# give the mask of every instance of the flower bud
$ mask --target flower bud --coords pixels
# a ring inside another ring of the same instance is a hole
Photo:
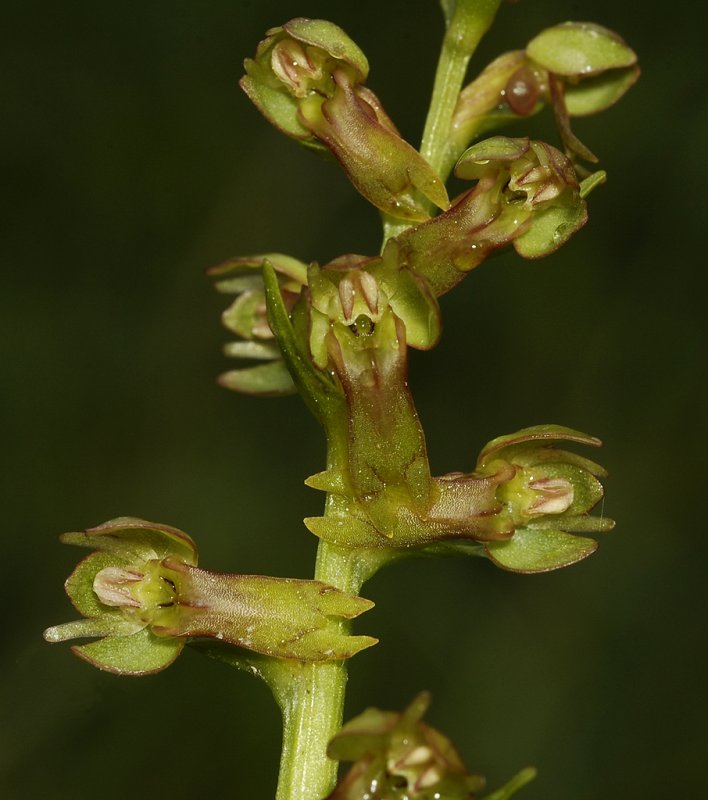
[[[451,800],[468,800],[485,786],[484,777],[468,772],[450,739],[421,721],[430,703],[430,693],[424,692],[417,696],[403,713],[391,712],[370,708],[346,724],[330,743],[327,751],[330,758],[355,763],[327,800],[359,800],[364,797],[381,800],[400,796],[428,800],[447,798]]]
[[[64,534],[62,541],[96,549],[79,564],[65,584],[66,592],[84,619],[49,628],[43,634],[50,643],[74,638],[101,637],[97,641],[72,648],[76,654],[103,670],[126,675],[142,675],[160,671],[174,661],[189,637],[208,637],[276,658],[304,661],[323,661],[347,658],[377,641],[368,636],[350,636],[341,630],[341,620],[353,618],[372,607],[373,603],[317,581],[215,573],[197,567],[197,551],[192,539],[177,529],[132,518],[119,518],[82,533]]]

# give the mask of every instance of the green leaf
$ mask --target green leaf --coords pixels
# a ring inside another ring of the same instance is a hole
[[[135,676],[150,674],[163,670],[175,660],[184,646],[184,640],[177,638],[161,638],[156,636],[146,628],[132,635],[116,637],[110,636],[89,644],[70,648],[74,653],[100,669],[117,674]]]
[[[631,66],[636,63],[637,57],[633,50],[614,32],[593,23],[581,22],[566,22],[543,31],[530,42],[526,49],[528,56],[541,66],[556,74],[566,76],[588,76],[608,70]]]
[[[489,557],[497,566],[510,571],[530,574],[550,571],[573,564],[591,555],[597,548],[597,542],[589,538],[577,536],[558,530],[541,529],[537,530],[528,527],[517,529],[512,539],[504,542],[490,542],[485,545]]]
[[[640,70],[637,65],[608,71],[598,75],[582,80],[577,83],[566,83],[564,99],[568,113],[572,116],[585,116],[597,113],[606,109],[618,101],[639,78]]]
[[[219,384],[229,389],[243,393],[258,396],[286,396],[296,393],[297,389],[288,369],[282,359],[255,366],[232,370],[222,374],[218,380]]]

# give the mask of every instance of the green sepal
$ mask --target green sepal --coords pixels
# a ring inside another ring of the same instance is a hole
[[[480,453],[477,464],[478,468],[482,468],[494,458],[512,459],[515,448],[520,445],[525,445],[532,442],[537,443],[541,446],[546,446],[555,441],[569,441],[589,446],[600,447],[603,443],[595,437],[567,427],[553,424],[544,424],[524,428],[512,434],[504,435],[496,438],[487,443]]]
[[[546,529],[547,530],[559,528],[559,521],[562,521],[562,527],[565,532],[579,533],[606,533],[612,531],[616,525],[615,521],[609,518],[601,517],[595,517],[584,514],[576,516],[566,514],[561,517],[551,515],[539,517],[534,517],[530,527],[536,530]]]
[[[572,202],[566,204],[550,205],[535,211],[530,224],[526,230],[513,240],[513,246],[517,253],[526,259],[537,259],[553,253],[558,249],[575,233],[584,226],[588,218],[586,206],[582,201]]]
[[[530,141],[527,137],[513,138],[499,135],[482,140],[471,146],[462,155],[455,166],[455,175],[460,178],[469,180],[478,179],[487,171],[490,161],[509,162],[519,159],[529,151]]]
[[[83,532],[73,532],[62,534],[59,539],[64,543],[88,547],[118,555],[119,560],[129,561],[135,559],[145,561],[164,558],[171,555],[189,564],[197,564],[197,548],[193,540],[185,533],[171,526],[149,522],[138,518],[128,517],[119,517]]]
[[[574,83],[567,83],[565,93],[565,101],[568,112],[571,116],[585,116],[594,114],[604,110],[616,103],[636,82],[640,75],[640,68],[636,65],[608,71]]]
[[[318,19],[296,18],[283,25],[283,30],[298,41],[323,50],[331,57],[346,64],[353,69],[358,81],[365,81],[368,76],[369,68],[368,60],[363,52],[341,28],[330,21]]]
[[[250,340],[230,342],[224,345],[223,350],[224,354],[233,358],[255,360],[277,360],[283,358],[278,345],[273,343]]]
[[[314,366],[306,349],[306,343],[300,343],[296,337],[287,309],[283,300],[275,271],[272,265],[266,260],[263,266],[263,275],[268,321],[281,349],[287,367],[298,390],[317,418],[323,421],[327,416],[335,411],[335,407],[341,402],[341,398],[332,382]]]
[[[184,640],[180,638],[162,638],[153,634],[147,627],[128,636],[108,636],[90,644],[72,647],[72,652],[102,670],[125,676],[142,676],[163,670],[175,660],[184,646]]]
[[[637,57],[633,50],[614,32],[594,23],[580,22],[566,22],[544,30],[527,44],[526,51],[529,57],[546,69],[555,74],[570,77],[583,77],[614,69],[625,68],[636,63]]]
[[[517,529],[512,539],[502,542],[490,542],[485,545],[488,556],[496,565],[508,571],[529,574],[551,571],[573,564],[591,555],[599,546],[595,540],[570,534],[561,530],[535,529],[530,526]]]
[[[307,265],[299,260],[285,254],[274,252],[257,255],[231,258],[212,267],[207,270],[207,275],[221,279],[216,284],[217,289],[225,293],[239,293],[248,288],[263,288],[261,271],[265,260],[271,263],[276,272],[284,279],[286,288],[292,288],[294,292],[307,282]],[[230,281],[244,281],[244,283],[230,283]]]
[[[241,369],[231,370],[219,376],[218,382],[221,386],[239,392],[256,396],[287,396],[297,393],[297,388],[288,369],[282,360],[276,360],[267,363]]]
[[[400,255],[398,243],[394,240],[389,240],[386,245],[381,263],[371,267],[371,273],[380,283],[388,299],[388,303],[393,311],[404,323],[406,344],[414,349],[427,350],[433,348],[439,341],[442,331],[441,315],[439,305],[427,282],[418,275],[405,267],[399,266]]]
[[[267,70],[251,59],[245,59],[244,64],[247,74],[239,81],[241,88],[266,119],[276,128],[286,135],[300,141],[315,150],[324,151],[325,147],[315,139],[312,134],[302,123],[298,114],[298,105],[297,100],[279,86],[271,86],[268,81],[272,79]]]

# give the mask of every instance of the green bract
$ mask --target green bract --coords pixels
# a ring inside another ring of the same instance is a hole
[[[352,619],[372,607],[373,603],[317,581],[216,573],[197,568],[197,550],[191,538],[174,528],[128,517],[116,519],[82,533],[64,534],[62,541],[96,549],[80,563],[65,584],[68,596],[85,619],[46,629],[45,638],[52,642],[88,637],[101,637],[98,641],[72,648],[76,654],[103,670],[128,675],[143,675],[164,669],[178,656],[188,637],[208,637],[276,658],[303,661],[322,661],[346,658],[377,641],[368,636],[350,636],[340,630],[337,620]]]
[[[368,74],[368,64],[364,55],[339,27],[323,20],[295,19],[281,27],[270,30],[259,46],[255,59],[245,61],[247,74],[241,81],[242,88],[267,119],[285,133],[316,149],[329,150],[339,161],[357,190],[379,209],[395,218],[414,221],[426,220],[425,200],[441,208],[447,208],[448,200],[443,181],[415,149],[402,139],[374,93],[363,84]]]

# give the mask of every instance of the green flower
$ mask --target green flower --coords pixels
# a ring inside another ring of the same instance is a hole
[[[601,446],[598,439],[562,426],[543,425],[527,428],[510,435],[499,437],[488,444],[480,455],[476,470],[478,474],[495,474],[513,467],[513,477],[497,486],[495,496],[500,506],[494,518],[498,529],[512,532],[508,538],[485,542],[486,555],[498,566],[512,571],[528,573],[543,572],[570,565],[591,555],[598,547],[594,539],[572,534],[605,532],[614,528],[614,521],[601,517],[593,517],[588,514],[601,501],[604,491],[599,479],[607,474],[602,467],[579,455],[553,446],[556,442],[567,441],[593,446]]]
[[[452,742],[446,736],[421,721],[430,703],[430,693],[424,692],[417,696],[403,713],[389,712],[371,708],[346,724],[330,743],[328,750],[329,757],[342,761],[354,761],[354,765],[327,800],[361,800],[364,796],[374,800],[402,800],[406,798],[460,800],[466,800],[485,785],[484,777],[468,773]]]
[[[260,396],[277,396],[293,394],[297,391],[267,319],[265,292],[262,274],[263,265],[267,262],[274,268],[283,302],[290,311],[300,297],[307,280],[307,266],[296,259],[279,253],[269,253],[261,255],[232,258],[209,269],[207,274],[216,278],[217,291],[237,297],[223,314],[222,321],[225,327],[240,337],[238,341],[230,342],[224,349],[227,356],[245,361],[249,365],[230,370],[219,377],[219,384],[235,391]],[[253,361],[262,362],[252,366]]]
[[[319,581],[215,573],[197,567],[197,547],[188,535],[171,527],[125,516],[81,533],[64,534],[62,542],[90,547],[96,550],[80,562],[66,583],[66,592],[84,619],[49,628],[43,635],[50,642],[99,637],[95,642],[71,648],[76,654],[103,670],[126,675],[144,675],[162,670],[174,661],[189,638],[211,638],[276,658],[304,661],[323,661],[347,658],[377,642],[369,636],[350,636],[341,630],[341,620],[355,617],[374,606],[370,601],[340,591]]]
[[[354,763],[327,800],[414,800],[470,800],[486,786],[484,776],[468,772],[450,739],[421,720],[431,700],[429,692],[421,692],[402,713],[393,712],[370,708],[346,724],[328,745],[329,758]],[[506,800],[535,777],[536,770],[528,767],[500,789],[487,796],[486,800]]]
[[[458,472],[432,478],[427,503],[414,502],[400,491],[382,491],[376,502],[348,502],[346,513],[306,519],[305,523],[314,534],[338,546],[375,550],[388,550],[391,555],[423,553],[462,553],[488,556],[498,567],[517,572],[543,572],[569,565],[588,556],[598,548],[594,539],[573,534],[609,531],[614,525],[613,520],[589,516],[590,512],[603,497],[603,489],[599,479],[606,473],[599,465],[575,453],[553,447],[553,443],[565,441],[594,446],[600,446],[599,439],[553,424],[532,427],[495,439],[484,448],[473,473]],[[348,488],[329,485],[328,491],[345,493]],[[323,488],[317,475],[311,486]]]
[[[401,137],[376,95],[363,85],[368,73],[368,62],[359,48],[339,27],[328,21],[299,18],[268,31],[254,58],[245,61],[246,75],[241,82],[242,88],[265,117],[284,133],[317,150],[328,150],[339,161],[355,187],[364,197],[385,213],[402,220],[419,221],[429,218],[424,206],[424,199],[441,208],[448,208],[449,202],[443,182],[421,155]]]
[[[458,177],[477,181],[476,186],[456,199],[449,211],[404,232],[398,238],[402,261],[427,280],[436,296],[445,293],[498,248],[511,243],[522,257],[534,259],[554,252],[585,224],[587,216],[584,194],[570,160],[550,144],[527,139],[496,136],[473,145],[459,159],[455,172]]]
[[[636,81],[640,74],[636,54],[616,33],[593,23],[581,22],[566,22],[544,30],[530,41],[525,50],[507,52],[489,64],[476,79],[461,92],[453,121],[450,151],[459,153],[473,139],[490,130],[538,112],[545,104],[552,107],[564,144],[570,153],[592,161],[597,159],[570,131],[569,117],[585,116],[601,112],[617,102]]]

